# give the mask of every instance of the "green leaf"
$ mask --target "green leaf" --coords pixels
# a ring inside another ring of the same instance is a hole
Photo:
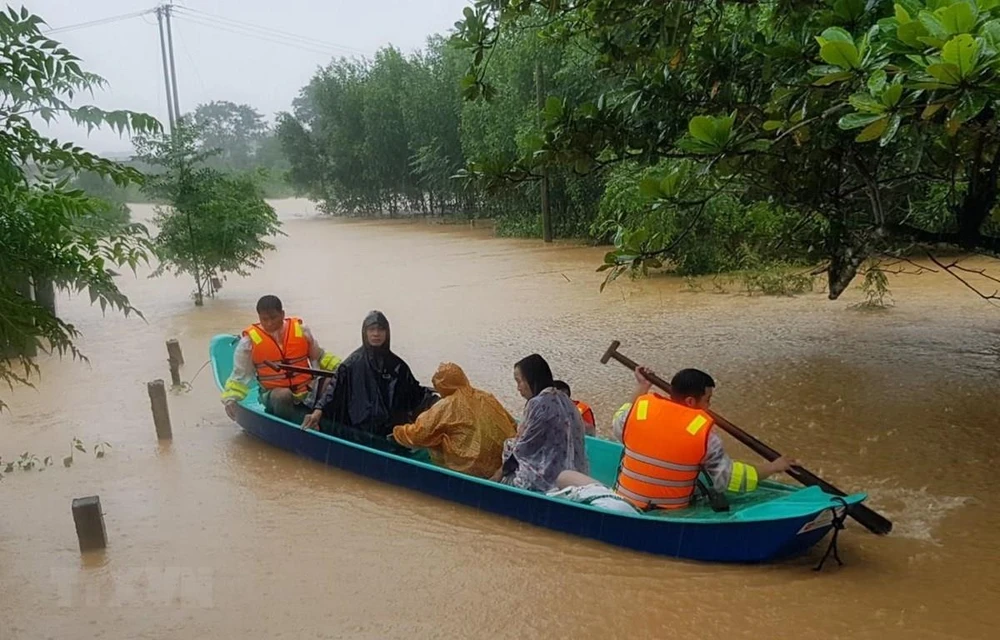
[[[854,45],[854,38],[849,32],[842,28],[838,27],[831,27],[824,30],[821,35],[817,40],[822,39],[821,45],[827,42],[845,42]]]
[[[854,69],[858,67],[860,62],[860,56],[856,47],[852,42],[834,41],[829,41],[821,46],[820,51],[820,57],[829,64],[837,66],[844,69]]]
[[[985,107],[987,103],[987,96],[984,94],[978,94],[970,95],[966,94],[959,102],[958,106],[952,110],[951,117],[959,123],[964,123],[976,117]]]
[[[941,58],[947,63],[954,65],[958,68],[958,74],[960,78],[967,78],[975,69],[979,51],[979,44],[971,35],[961,34],[948,41],[942,49]],[[960,5],[953,5],[953,8]]]
[[[861,131],[855,139],[856,142],[866,142],[875,140],[882,136],[888,125],[888,118],[883,117],[871,123]]]
[[[977,14],[973,9],[973,5],[967,2],[959,1],[950,6],[937,10],[935,13],[943,27],[947,30],[949,34],[968,34],[976,24]]]
[[[676,198],[679,194],[685,176],[685,172],[677,169],[671,171],[660,181],[658,189],[664,196],[671,198]]]
[[[930,35],[928,31],[922,23],[918,21],[912,21],[904,24],[900,24],[897,28],[896,33],[898,39],[910,47],[917,49],[922,49],[922,39]]]
[[[903,92],[903,84],[895,83],[886,88],[886,89],[882,96],[882,103],[888,107],[895,107],[899,102]]]
[[[835,0],[833,8],[835,15],[848,22],[853,22],[862,16],[865,11],[865,0]]]
[[[925,71],[941,83],[945,85],[955,86],[959,84],[961,80],[961,72],[958,66],[952,63],[936,63],[928,66]]]
[[[1000,45],[1000,19],[995,19],[984,23],[979,30],[979,34],[988,45],[994,48],[998,48]]]
[[[849,102],[856,110],[872,114],[880,114],[885,112],[886,108],[884,104],[868,94],[858,93],[849,97]]]
[[[901,25],[910,23],[912,20],[911,16],[903,6],[897,3],[894,6],[895,16],[899,24]]]
[[[813,82],[813,86],[827,86],[848,80],[853,77],[853,72],[849,71],[841,71],[829,74],[822,77]]]
[[[784,122],[780,120],[766,120],[762,125],[762,129],[765,131],[773,131],[779,129],[783,126]]]
[[[712,143],[714,139],[715,129],[715,125],[714,118],[707,116],[694,116],[689,122],[688,130],[690,135],[697,140],[707,143]]]
[[[547,119],[554,120],[558,120],[563,116],[564,110],[564,102],[557,97],[553,96],[550,96],[545,100],[544,113]]]
[[[937,103],[931,103],[926,106],[922,112],[921,118],[925,120],[932,118],[944,105],[943,103],[939,102]]]
[[[901,116],[898,114],[894,114],[889,120],[888,126],[886,127],[884,132],[880,135],[880,146],[883,147],[887,145],[893,139],[897,132],[901,121]]]
[[[879,69],[871,74],[867,82],[867,84],[869,91],[872,95],[877,95],[881,93],[886,84],[887,80],[886,72],[882,69]]]
[[[919,12],[918,17],[919,21],[927,31],[929,35],[942,40],[947,40],[951,33],[945,27],[939,18],[934,14],[926,10]]]
[[[876,115],[856,113],[851,113],[845,115],[839,119],[838,126],[844,130],[849,130],[866,126],[885,117],[882,115]]]
[[[649,199],[655,199],[660,197],[660,180],[654,176],[646,176],[640,181],[639,186],[640,195],[644,198]]]

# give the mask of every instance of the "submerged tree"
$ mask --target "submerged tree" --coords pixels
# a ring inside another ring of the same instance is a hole
[[[157,276],[168,270],[175,274],[188,273],[194,277],[196,285],[194,295],[195,305],[202,305],[205,292],[214,296],[218,279],[228,272],[246,276],[261,264],[264,252],[275,248],[265,239],[280,232],[280,223],[272,207],[264,200],[261,188],[252,174],[227,174],[206,166],[204,161],[216,151],[201,146],[202,133],[182,117],[172,135],[140,136],[135,140],[139,159],[161,169],[148,177],[143,189],[147,194],[170,204],[156,209],[155,223],[159,231],[153,243],[161,263],[152,275]]]
[[[109,266],[134,267],[147,259],[148,239],[144,227],[122,221],[97,231],[88,223],[101,216],[100,202],[69,186],[70,177],[86,170],[122,186],[141,180],[139,172],[87,152],[72,143],[61,143],[38,132],[28,118],[34,114],[48,122],[62,116],[89,128],[109,126],[120,132],[152,133],[159,130],[159,124],[150,116],[124,111],[104,111],[92,106],[73,107],[69,103],[76,95],[104,85],[102,79],[81,69],[78,58],[40,31],[43,20],[25,9],[0,12],[0,318],[0,380],[10,386],[16,383],[28,384],[37,367],[31,356],[38,349],[81,356],[74,343],[79,331],[55,314],[51,305],[41,304],[33,293],[52,286],[72,291],[87,291],[92,301],[128,314],[136,311],[109,274]]]

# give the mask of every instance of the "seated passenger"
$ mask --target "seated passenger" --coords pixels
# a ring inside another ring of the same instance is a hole
[[[314,411],[305,418],[303,426],[310,429],[320,427],[322,431],[337,435],[337,427],[343,427],[372,436],[383,444],[394,426],[412,422],[419,413],[430,406],[437,398],[435,394],[419,384],[404,361],[391,351],[389,322],[380,311],[371,311],[364,320],[362,328],[362,346],[345,359],[337,369],[335,378],[328,384],[314,406]]]
[[[596,436],[596,424],[594,414],[590,406],[583,402],[572,399],[571,389],[567,383],[561,380],[557,380],[552,384],[556,389],[564,393],[569,397],[580,412],[586,427],[586,435],[592,436]]]
[[[580,413],[565,394],[555,389],[550,367],[540,355],[532,354],[515,364],[514,376],[520,393],[527,401],[516,436],[506,441],[503,456],[503,465],[494,477],[502,483],[529,490],[546,492],[556,488],[557,478],[562,471],[573,470],[585,474],[589,474],[589,465],[585,450],[585,427]]]
[[[307,414],[319,382],[311,374],[296,373],[270,368],[265,361],[308,368],[311,366],[332,372],[341,362],[334,354],[325,352],[319,345],[310,331],[298,317],[286,318],[280,299],[272,295],[265,295],[258,300],[256,307],[259,322],[245,328],[235,349],[232,373],[226,383],[221,396],[227,415],[235,421],[237,403],[242,402],[249,392],[250,384],[255,376],[261,388],[259,400],[267,412],[289,421],[298,422]]]
[[[471,386],[463,370],[454,363],[442,363],[431,380],[442,399],[416,418],[415,422],[394,427],[392,436],[398,444],[411,448],[426,448],[434,463],[449,469],[483,478],[489,478],[500,468],[505,440],[516,435],[515,421],[494,396]]]
[[[633,402],[625,405],[616,413],[613,423],[614,434],[624,445],[615,491],[639,509],[676,509],[688,506],[694,494],[698,475],[702,470],[710,477],[715,491],[748,492],[757,489],[758,482],[798,464],[794,459],[783,457],[771,462],[752,464],[732,460],[725,452],[722,440],[714,428],[713,420],[707,412],[716,382],[707,374],[697,369],[685,369],[677,373],[671,381],[671,397],[667,398],[650,392],[651,384],[640,366],[635,373],[637,384]]]

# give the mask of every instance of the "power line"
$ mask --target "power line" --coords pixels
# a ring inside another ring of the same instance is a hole
[[[368,55],[369,52],[358,49],[305,36],[269,27],[265,27],[251,23],[229,18],[182,6],[175,6],[176,12],[189,14],[188,18],[195,17],[209,22],[218,23],[233,28],[237,28],[245,31],[258,33],[263,37],[290,39],[295,42],[324,49],[330,49],[358,55]]]
[[[62,27],[51,28],[43,32],[47,35],[52,35],[61,33],[65,33],[70,31],[108,24],[143,16],[153,12],[153,9],[146,10],[113,16],[91,21]]]
[[[332,56],[339,55],[343,55],[343,51],[338,51],[331,48],[323,48],[293,41],[293,40],[270,36],[247,31],[233,26],[228,26],[195,18],[190,15],[180,13],[176,13],[175,17],[192,24],[196,24],[201,26],[248,37],[271,43],[284,45],[290,47],[319,54]]]

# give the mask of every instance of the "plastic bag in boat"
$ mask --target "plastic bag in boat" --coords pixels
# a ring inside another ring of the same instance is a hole
[[[568,487],[564,489],[548,492],[548,496],[566,499],[571,501],[596,507],[602,510],[633,514],[639,513],[631,505],[608,488],[598,483],[588,485]]]

